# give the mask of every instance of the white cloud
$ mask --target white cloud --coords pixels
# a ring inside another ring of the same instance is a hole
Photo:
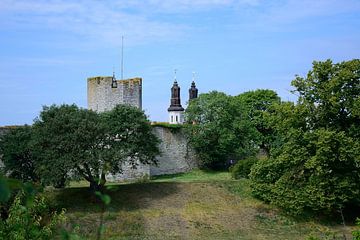
[[[133,0],[131,1],[118,1],[118,6],[127,7],[135,7],[140,10],[144,10],[154,12],[173,13],[201,11],[205,11],[221,7],[240,6],[253,6],[258,5],[260,0],[173,0],[169,1],[157,0]]]
[[[125,10],[105,1],[79,1],[75,3],[64,0],[37,1],[31,0],[21,0],[17,1],[7,0],[3,0],[0,4],[0,28],[18,29],[35,30],[57,30],[64,31],[64,33],[75,34],[85,37],[89,41],[114,45],[119,45],[122,34],[126,36],[128,41],[134,44],[145,42],[169,40],[174,40],[185,33],[186,27],[181,24],[158,21],[151,18],[146,14],[129,13]]]
[[[272,22],[292,22],[300,20],[311,17],[331,16],[331,15],[344,13],[354,11],[360,11],[360,2],[351,0],[342,1],[334,0],[315,0],[317,1],[309,0],[298,1],[296,0],[288,0],[284,5],[276,6],[272,7],[266,16],[265,20],[268,20]]]
[[[121,36],[125,36],[127,45],[168,41],[182,41],[194,27],[201,27],[177,21],[176,15],[195,13],[205,11],[215,11],[220,8],[227,8],[235,10],[240,19],[234,19],[233,23],[227,23],[228,29],[237,29],[245,27],[256,30],[277,30],[310,17],[329,16],[335,14],[360,11],[360,0],[350,0],[343,1],[335,0],[308,0],[300,1],[296,0],[276,1],[254,0],[173,0],[169,1],[157,0],[126,0],[110,1],[80,0],[76,1],[64,0],[0,0],[0,32],[2,28],[26,30],[52,30],[64,32],[64,36],[69,35],[82,40],[81,47],[101,45],[107,45],[119,47]],[[211,28],[211,26],[202,26],[206,28]]]
[[[316,23],[317,19],[330,16],[334,16],[340,14],[359,13],[360,9],[360,1],[356,0],[346,0],[342,1],[336,0],[304,0],[300,1],[296,0],[288,0],[284,2],[272,2],[272,4],[265,8],[263,12],[260,12],[254,16],[254,21],[250,25],[266,30],[279,30],[297,23],[310,19]]]

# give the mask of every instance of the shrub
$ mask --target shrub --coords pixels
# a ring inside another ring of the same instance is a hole
[[[64,210],[59,213],[55,212],[51,213],[44,197],[37,196],[34,198],[29,198],[24,195],[24,192],[20,192],[15,198],[11,205],[7,219],[0,222],[0,239],[7,239],[11,240],[24,239],[52,239],[57,228],[57,225],[65,221]]]
[[[232,176],[234,179],[247,178],[251,171],[251,167],[259,160],[255,157],[248,157],[250,158],[243,159],[238,161],[234,166],[230,167],[230,171]]]
[[[36,160],[31,144],[33,133],[33,127],[26,125],[21,127],[15,127],[11,128],[7,133],[0,137],[0,157],[2,154],[2,160],[4,164],[4,168],[3,170],[9,177],[21,180],[25,182],[29,181],[34,182],[39,182],[39,177],[35,170],[35,160]]]
[[[172,124],[165,122],[153,122],[152,121],[151,126],[155,127],[160,126],[158,127],[163,127],[171,129],[179,129],[183,128],[184,125],[182,124]]]
[[[312,132],[292,131],[290,139],[282,147],[279,155],[271,158],[265,161],[259,161],[252,169],[250,175],[252,191],[255,196],[280,207],[295,215],[303,213],[309,210],[315,212],[330,213],[341,208],[345,208],[352,205],[359,206],[360,200],[360,192],[359,188],[360,180],[359,172],[360,168],[358,161],[360,154],[360,143],[345,135],[344,132],[338,132],[321,129]]]
[[[355,240],[360,240],[360,218],[357,218],[356,223],[357,227],[358,226],[357,230],[356,230],[352,232],[353,238]]]

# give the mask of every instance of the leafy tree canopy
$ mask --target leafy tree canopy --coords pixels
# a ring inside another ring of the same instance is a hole
[[[186,118],[189,123],[188,130],[190,141],[201,159],[204,167],[211,168],[224,168],[228,159],[236,159],[244,157],[253,153],[255,145],[252,140],[252,136],[256,134],[255,130],[251,125],[243,110],[232,97],[220,92],[213,91],[205,94],[200,94],[198,98],[191,100],[186,111]]]
[[[360,94],[360,60],[355,60],[334,64],[329,60],[322,62],[313,62],[313,69],[308,72],[306,79],[298,76],[292,83],[299,98],[298,103],[281,103],[276,105],[271,120],[278,136],[278,143],[271,153],[271,157],[266,161],[260,161],[253,167],[250,175],[254,194],[265,201],[271,202],[286,209],[295,214],[302,213],[307,210],[316,211],[325,211],[329,212],[353,205],[360,206],[360,196],[359,192],[360,180],[360,141],[359,137],[360,121],[357,108]]]
[[[32,133],[32,127],[27,125],[20,127],[12,128],[9,132],[1,137],[0,142],[0,152],[2,156],[1,159],[4,164],[4,170],[8,175],[10,177],[22,180],[22,181],[26,182],[28,181],[35,182],[39,181],[39,177],[35,170],[35,157],[32,151],[31,143]]]
[[[135,167],[140,163],[155,163],[155,157],[159,152],[157,145],[159,140],[152,134],[150,125],[144,113],[138,109],[134,107],[123,105],[118,105],[111,111],[98,114],[90,110],[81,109],[74,105],[66,105],[54,106],[45,107],[34,124],[34,135],[33,144],[36,154],[39,158],[36,163],[36,168],[41,177],[42,181],[46,184],[55,184],[63,179],[67,180],[71,178],[83,178],[90,182],[90,187],[94,190],[100,190],[104,185],[106,181],[105,176],[109,173],[118,173],[122,171],[121,167],[122,163],[127,162]]]
[[[360,60],[357,59],[349,61],[334,64],[331,60],[320,62],[313,62],[313,69],[308,72],[306,78],[298,76],[292,81],[292,85],[297,89],[293,91],[299,95],[299,104],[306,106],[309,112],[307,123],[310,127],[314,129],[322,127],[328,128],[334,130],[338,130],[347,132],[358,137],[360,136],[360,117],[359,113],[360,93]]]
[[[257,140],[259,143],[259,147],[269,153],[270,146],[274,140],[274,130],[270,122],[269,115],[274,112],[273,105],[276,103],[280,103],[280,98],[275,91],[266,89],[257,89],[259,90],[245,92],[235,97],[235,99],[239,102],[238,104],[244,109],[252,124],[258,132],[259,139]]]

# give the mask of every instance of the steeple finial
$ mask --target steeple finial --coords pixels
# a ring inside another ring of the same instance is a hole
[[[174,69],[174,82],[177,82],[177,69]]]
[[[195,82],[195,72],[193,70],[192,75],[192,81]]]

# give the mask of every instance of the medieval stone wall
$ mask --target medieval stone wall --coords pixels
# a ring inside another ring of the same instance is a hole
[[[150,176],[166,174],[171,174],[185,172],[189,171],[194,168],[198,166],[197,158],[194,150],[190,146],[182,129],[173,129],[159,126],[155,126],[153,129],[154,134],[161,140],[160,146],[161,155],[157,157],[158,162],[158,166],[150,166]]]
[[[182,129],[173,129],[160,126],[153,127],[153,132],[160,140],[159,148],[161,153],[162,154],[156,157],[158,162],[157,166],[140,164],[134,169],[130,164],[122,164],[123,171],[121,174],[107,175],[107,180],[111,182],[122,181],[129,181],[142,179],[146,179],[152,176],[167,174],[172,174],[186,172],[190,171],[198,166],[198,161],[195,152],[190,146]]]
[[[106,177],[107,181],[111,182],[126,181],[131,181],[143,179],[149,179],[150,175],[150,165],[148,165],[142,164],[138,162],[136,168],[135,168],[130,164],[126,163],[122,164],[122,173],[112,174],[108,174]]]
[[[93,77],[87,79],[87,92],[88,108],[99,112],[107,111],[112,109],[118,104],[128,104],[142,109],[142,78],[135,78],[124,80],[117,80],[117,87],[112,89],[112,77]]]

